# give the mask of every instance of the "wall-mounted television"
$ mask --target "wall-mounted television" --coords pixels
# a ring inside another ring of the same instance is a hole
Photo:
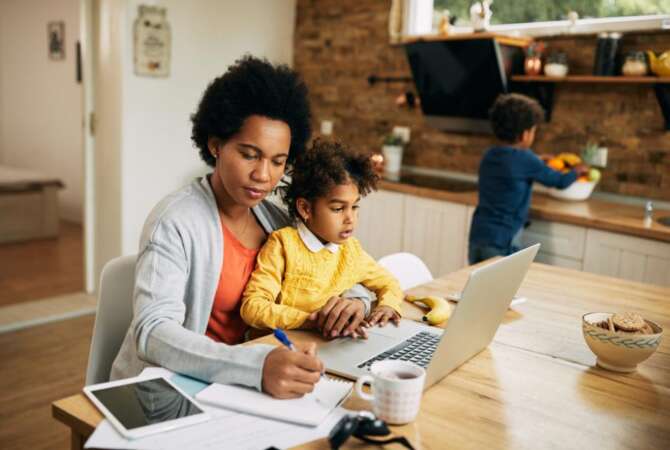
[[[512,72],[520,71],[523,64],[523,50],[519,47],[503,45],[492,38],[476,38],[472,39],[433,41],[422,41],[405,44],[406,52],[421,103],[421,107],[429,124],[441,130],[486,133],[492,132],[488,119],[488,111],[499,94],[509,92],[509,78]]]

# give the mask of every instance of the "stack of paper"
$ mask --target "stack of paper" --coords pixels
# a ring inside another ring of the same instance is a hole
[[[339,419],[348,412],[342,408],[334,406],[340,402],[333,396],[337,389],[330,387],[332,383],[326,382],[320,396],[313,395],[299,399],[309,402],[322,401],[336,403],[328,408],[319,425],[308,427],[237,412],[215,407],[204,407],[214,417],[210,421],[134,440],[129,440],[120,435],[107,420],[103,420],[85,444],[85,448],[115,449],[172,450],[181,450],[185,448],[196,450],[231,448],[246,450],[265,449],[272,446],[280,448],[292,447],[327,436]],[[142,375],[148,378],[162,376],[169,379],[189,395],[198,397],[198,394],[207,388],[208,384],[161,369],[152,368],[144,371]],[[351,386],[338,382],[343,393],[343,399],[351,390]],[[237,391],[245,388],[232,387]],[[269,398],[271,402],[282,401]],[[326,405],[320,405],[321,410],[325,409]]]

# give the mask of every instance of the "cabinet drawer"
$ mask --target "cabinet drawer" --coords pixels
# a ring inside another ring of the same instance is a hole
[[[537,243],[541,243],[541,252],[550,255],[569,258],[581,261],[584,254],[586,234],[586,229],[581,227],[559,223],[542,221],[537,220],[532,222],[531,226],[523,231],[522,238],[522,243],[527,246]]]

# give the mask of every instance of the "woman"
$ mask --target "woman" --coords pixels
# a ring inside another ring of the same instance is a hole
[[[192,120],[192,140],[204,161],[214,169],[213,173],[166,197],[151,212],[143,228],[136,268],[133,321],[112,367],[111,379],[138,375],[145,366],[156,365],[208,381],[252,386],[280,398],[298,397],[312,390],[324,367],[314,353],[314,346],[301,346],[297,352],[269,345],[240,346],[247,328],[239,316],[241,295],[254,266],[256,254],[270,232],[290,224],[284,211],[264,199],[277,185],[289,164],[303,151],[310,134],[310,116],[306,86],[288,66],[274,66],[266,61],[247,56],[238,61],[209,85]],[[370,306],[369,292],[359,288],[347,298],[333,297],[310,321],[326,335],[350,335],[362,322]]]

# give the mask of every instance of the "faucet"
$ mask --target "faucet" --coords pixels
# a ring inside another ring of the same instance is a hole
[[[646,227],[650,227],[652,223],[653,215],[653,205],[652,201],[647,201],[645,205],[644,218],[644,226]]]

